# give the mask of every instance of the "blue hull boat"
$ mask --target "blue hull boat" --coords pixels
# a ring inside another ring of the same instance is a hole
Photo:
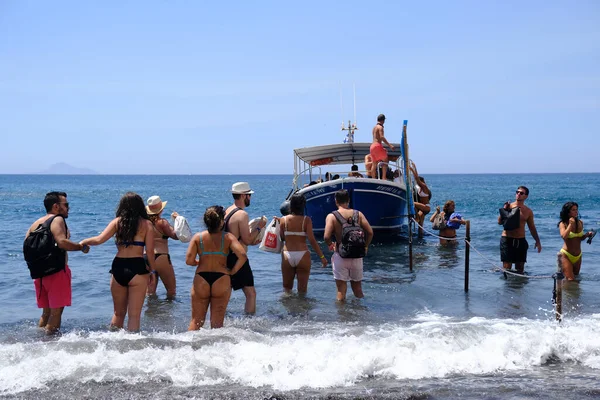
[[[335,192],[341,189],[348,190],[350,197],[350,207],[361,211],[365,216],[374,230],[376,237],[401,235],[402,230],[406,231],[407,219],[406,191],[404,184],[391,181],[367,178],[344,177],[339,179],[320,183],[302,189],[297,192],[306,197],[306,215],[310,216],[313,222],[313,229],[315,233],[323,233],[325,226],[325,219],[328,214],[337,209],[335,202]]]
[[[394,144],[395,149],[388,152],[388,169],[399,172],[394,180],[370,178],[366,176],[365,167],[358,169],[358,164],[364,164],[365,158],[370,152],[371,143],[355,143],[352,138],[346,143],[294,149],[294,175],[293,186],[288,199],[294,193],[302,194],[306,199],[305,215],[311,217],[315,234],[322,235],[324,231],[326,216],[337,208],[335,202],[335,192],[341,189],[347,189],[350,195],[350,207],[363,213],[374,230],[374,240],[383,241],[387,238],[401,235],[408,231],[409,214],[414,214],[411,201],[407,208],[407,199],[411,199],[411,189],[407,190],[406,182],[409,178],[405,173],[407,163],[403,157],[405,146]],[[403,132],[403,143],[405,143],[406,121]],[[281,212],[285,214],[285,201]],[[328,173],[323,173],[324,166],[328,169]],[[332,168],[337,168],[337,172],[333,172]],[[354,127],[349,127],[352,134]],[[353,171],[350,166],[356,166]]]

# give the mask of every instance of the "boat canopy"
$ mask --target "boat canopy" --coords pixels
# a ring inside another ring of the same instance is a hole
[[[312,166],[335,164],[352,164],[363,163],[366,155],[370,153],[370,149],[371,143],[342,143],[340,144],[317,146],[295,149],[294,153],[299,159]],[[396,143],[391,143],[395,148],[393,151],[385,146],[386,150],[388,151],[389,161],[396,161],[401,155],[400,144]]]

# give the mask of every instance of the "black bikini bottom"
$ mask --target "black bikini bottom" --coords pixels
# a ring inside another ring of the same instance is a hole
[[[160,256],[165,255],[168,257],[169,264],[171,264],[171,260],[170,255],[169,253],[155,253],[154,256],[155,260],[159,258]],[[144,254],[144,258],[146,265],[150,266],[148,262],[147,255],[148,254]]]
[[[146,268],[145,259],[141,257],[129,258],[125,258],[115,257],[113,261],[111,270],[110,271],[118,284],[125,287],[128,286],[130,281],[137,275],[142,275],[150,273]]]
[[[217,272],[200,272],[196,273],[201,277],[208,283],[211,288],[213,284],[213,283],[223,276],[227,275],[228,274]]]

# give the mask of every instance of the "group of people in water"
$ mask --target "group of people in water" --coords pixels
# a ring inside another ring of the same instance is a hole
[[[99,246],[114,237],[117,250],[111,266],[110,288],[113,300],[114,311],[110,324],[111,329],[122,329],[128,316],[127,328],[130,332],[139,330],[142,309],[146,296],[156,294],[158,280],[163,281],[169,300],[176,296],[176,279],[169,252],[168,239],[179,240],[176,231],[162,215],[167,203],[158,196],[149,197],[146,204],[138,194],[129,191],[120,199],[115,216],[99,235],[76,242],[72,241],[66,223],[69,213],[67,194],[63,192],[50,192],[45,196],[44,203],[47,214],[34,222],[26,233],[26,240],[32,234],[39,234],[46,225],[56,246],[52,251],[58,256],[45,261],[53,268],[52,273],[38,277],[32,273],[38,307],[44,309],[38,325],[50,333],[56,332],[60,327],[64,306],[71,306],[71,271],[68,265],[67,251],[89,252],[91,246]],[[256,294],[253,274],[247,255],[247,246],[258,244],[261,231],[267,223],[262,219],[251,232],[248,214],[244,209],[249,206],[253,192],[247,182],[239,182],[232,185],[233,204],[226,209],[218,205],[208,207],[202,217],[207,230],[195,234],[190,240],[185,259],[186,264],[196,267],[191,293],[191,319],[188,330],[197,330],[203,326],[209,309],[211,328],[222,327],[232,290],[242,289],[246,297],[245,312],[253,315],[256,309]],[[307,238],[325,268],[328,264],[327,259],[315,238],[310,217],[304,216],[305,196],[296,194],[290,197],[290,213],[278,219],[281,227],[280,239],[284,244],[280,262],[284,292],[291,292],[296,279],[298,294],[306,293],[312,263]],[[325,240],[333,254],[332,264],[337,290],[337,300],[345,300],[347,281],[352,281],[351,287],[355,296],[362,297],[362,258],[349,260],[336,257],[343,226],[333,219],[326,221]],[[349,208],[349,195],[345,189],[336,193],[337,211],[345,218],[352,218],[355,211]],[[365,254],[374,232],[363,214],[356,211],[357,222],[365,234]],[[31,272],[34,263],[28,265]]]
[[[67,194],[63,192],[50,192],[45,196],[44,204],[47,214],[34,222],[26,233],[24,252],[34,283],[38,308],[44,309],[38,325],[51,334],[60,328],[64,306],[71,306],[71,271],[68,265],[67,251],[89,252],[90,246],[100,245],[114,237],[117,251],[112,263],[110,286],[114,307],[110,328],[122,329],[128,315],[127,330],[139,331],[142,309],[146,296],[155,294],[160,279],[170,300],[176,296],[176,278],[169,252],[168,239],[179,240],[176,231],[162,215],[167,203],[158,196],[149,197],[146,204],[137,193],[128,192],[120,199],[115,216],[99,235],[76,242],[71,241],[66,223],[69,213]],[[256,295],[253,272],[248,261],[247,246],[259,244],[260,234],[267,224],[262,218],[251,231],[246,207],[250,206],[253,192],[247,182],[236,182],[232,187],[233,204],[226,209],[218,205],[208,207],[202,217],[207,230],[195,234],[191,239],[185,257],[185,264],[196,267],[191,293],[191,316],[189,331],[203,327],[209,308],[211,328],[222,327],[232,290],[242,290],[246,298],[244,311],[252,315],[256,309]],[[336,210],[326,217],[324,240],[332,253],[331,262],[339,301],[345,301],[348,281],[355,296],[362,299],[363,260],[373,236],[373,231],[366,217],[358,210],[351,209],[349,192],[343,189],[335,193]],[[306,200],[302,194],[293,194],[290,199],[289,214],[276,219],[280,222],[280,240],[284,243],[281,260],[283,290],[291,293],[296,279],[298,293],[306,293],[312,264],[308,242],[325,268],[329,263],[314,236],[311,217],[304,215]],[[525,203],[530,191],[526,186],[518,186],[514,202],[506,202],[499,211],[498,223],[504,226],[500,242],[500,254],[504,269],[510,270],[514,264],[517,273],[523,274],[529,245],[525,237],[526,225],[535,241],[535,248],[541,253],[542,247],[535,225],[533,212]],[[589,244],[597,232],[584,232],[584,224],[579,218],[577,202],[566,202],[562,208],[558,227],[564,243],[558,254],[558,265],[567,280],[574,280],[580,271],[582,258],[581,242],[587,240]],[[456,231],[466,221],[455,210],[455,202],[449,199],[442,208],[437,207],[430,220],[440,232],[440,244],[445,246],[457,244]],[[365,162],[368,176],[378,178],[376,165],[383,160],[382,178],[387,177],[387,154],[382,143],[394,148],[382,135],[385,116],[380,114],[373,132],[373,144]],[[412,161],[409,168],[416,181],[414,203],[419,236],[423,236],[423,221],[431,210],[431,191]],[[361,245],[359,255],[343,255],[347,245],[346,226],[351,224],[362,232],[353,238]],[[47,255],[33,257],[48,241],[50,234],[54,245]],[[354,165],[348,176],[363,177]],[[27,245],[40,247],[26,250]]]

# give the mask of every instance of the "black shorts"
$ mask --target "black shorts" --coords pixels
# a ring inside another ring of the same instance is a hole
[[[511,263],[525,263],[527,259],[528,243],[525,238],[511,238],[502,236],[500,241],[500,245],[501,261]]]
[[[248,259],[240,270],[235,274],[231,276],[231,283],[233,290],[237,290],[241,289],[245,287],[254,287],[254,280],[253,273],[250,266]]]

